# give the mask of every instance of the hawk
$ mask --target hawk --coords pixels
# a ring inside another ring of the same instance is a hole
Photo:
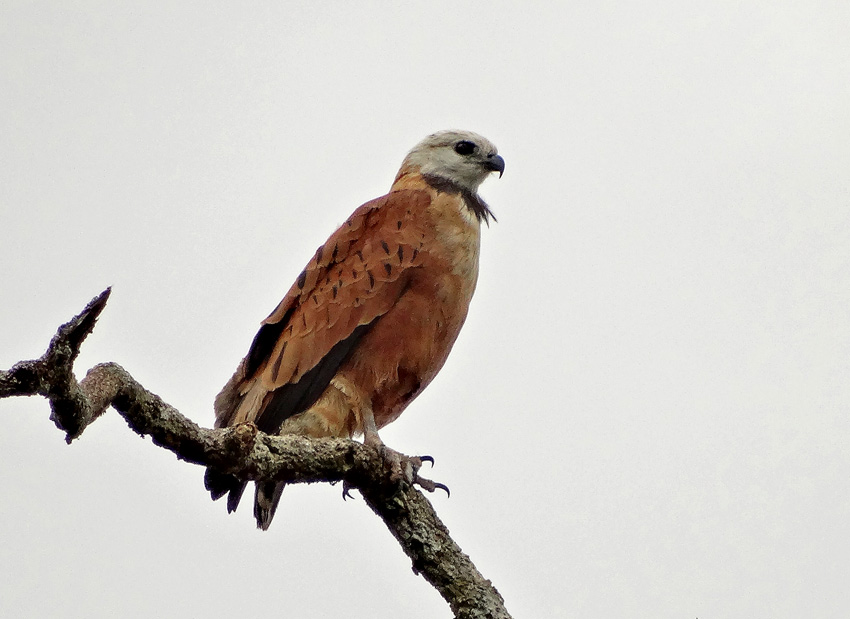
[[[464,323],[477,280],[481,223],[493,217],[489,207],[477,194],[478,187],[493,171],[502,175],[506,164],[490,141],[470,131],[440,131],[425,138],[407,154],[388,194],[361,205],[319,248],[275,310],[263,321],[247,355],[215,400],[216,428],[251,422],[262,432],[320,437],[351,437],[363,433],[364,443],[400,456],[384,447],[377,430],[395,420],[440,371]],[[285,483],[256,482],[254,511],[259,529],[269,528]],[[247,482],[208,468],[204,481],[214,500],[228,494],[228,512],[235,511]]]

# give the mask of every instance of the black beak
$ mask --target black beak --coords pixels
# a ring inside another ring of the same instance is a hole
[[[500,155],[492,154],[488,156],[484,166],[491,171],[495,171],[499,172],[499,176],[501,177],[505,169],[505,161]]]

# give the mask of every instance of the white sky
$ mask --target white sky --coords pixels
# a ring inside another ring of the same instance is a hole
[[[100,361],[118,361],[147,387],[203,425],[212,425],[212,400],[246,351],[260,320],[271,311],[320,242],[359,204],[386,192],[405,151],[428,133],[445,128],[474,129],[499,145],[507,171],[481,188],[500,221],[484,231],[479,288],[465,328],[441,376],[382,437],[396,449],[435,456],[434,477],[452,487],[451,500],[436,494],[433,503],[458,542],[503,594],[514,617],[843,618],[849,606],[850,318],[850,4],[835,2],[326,3],[271,2],[249,8],[223,3],[3,2],[0,15],[0,367],[41,355],[54,330],[109,284],[114,294],[77,365],[79,374]],[[343,503],[338,486],[289,487],[270,532],[257,532],[248,505],[231,517],[204,492],[201,470],[138,438],[111,412],[69,447],[49,420],[45,400],[1,401],[0,615],[12,617],[224,617],[243,616],[448,618],[452,614],[361,500]]]

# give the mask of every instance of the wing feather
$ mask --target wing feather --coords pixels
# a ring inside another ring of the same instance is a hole
[[[431,202],[430,192],[418,190],[395,191],[363,205],[319,248],[281,302],[263,322],[248,354],[230,381],[216,399],[216,423],[218,427],[246,421],[256,421],[266,432],[276,432],[286,418],[307,409],[321,394],[372,324],[393,307],[405,290],[419,263],[418,254],[422,248],[421,215]]]

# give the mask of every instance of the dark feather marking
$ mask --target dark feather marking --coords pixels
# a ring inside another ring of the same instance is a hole
[[[322,258],[324,247],[325,246],[320,246],[317,250],[315,255],[315,259],[317,263],[320,263]]]
[[[387,255],[391,254],[390,253],[390,250],[388,245],[383,239],[381,242],[381,245]]]
[[[358,274],[356,269],[352,269],[352,276],[355,280],[357,278],[357,274]]]
[[[297,281],[297,285],[300,290],[304,287],[306,280],[306,267],[300,274],[298,277]]]
[[[429,186],[441,193],[458,194],[462,196],[465,205],[472,211],[479,222],[484,221],[489,227],[489,218],[497,221],[489,207],[478,195],[461,186],[449,179],[435,175],[427,174],[422,176]]]
[[[401,220],[397,221],[397,230],[400,230],[402,226],[402,222],[400,221]]]
[[[374,286],[375,280],[374,276],[371,271],[367,269],[367,272],[369,276],[369,281],[370,289]]]
[[[312,297],[314,301],[314,302],[317,306],[319,303],[317,295],[313,294]]]
[[[332,297],[335,299],[337,296],[338,292],[338,288],[335,284],[332,288]]]
[[[335,244],[334,247],[331,258],[331,259],[334,263],[338,254],[338,244]]]
[[[295,308],[290,308],[285,314],[280,322],[262,325],[255,337],[253,341],[247,357],[246,375],[250,377],[254,374],[267,357],[270,355],[278,339],[287,325]]]
[[[386,271],[388,276],[391,275],[392,271],[392,268],[390,264],[388,263],[384,263],[384,265],[383,265]]]
[[[316,402],[341,366],[355,349],[362,338],[375,321],[366,325],[360,325],[345,339],[337,343],[314,367],[304,374],[298,382],[286,384],[273,391],[267,405],[257,419],[256,424],[261,431],[268,433],[277,433],[284,421],[290,417],[306,410]]]
[[[414,261],[416,258],[419,252],[419,250],[418,248],[414,248],[412,255],[411,261]]]
[[[357,250],[356,253],[356,254],[359,258],[361,262],[361,263],[365,263],[365,260],[363,254],[361,250]]]
[[[284,342],[280,353],[277,357],[274,364],[272,368],[272,373],[276,381],[280,372],[280,368],[285,350],[288,342]]]
[[[403,259],[404,250],[402,245],[399,245],[397,254],[400,262],[404,260]]]

